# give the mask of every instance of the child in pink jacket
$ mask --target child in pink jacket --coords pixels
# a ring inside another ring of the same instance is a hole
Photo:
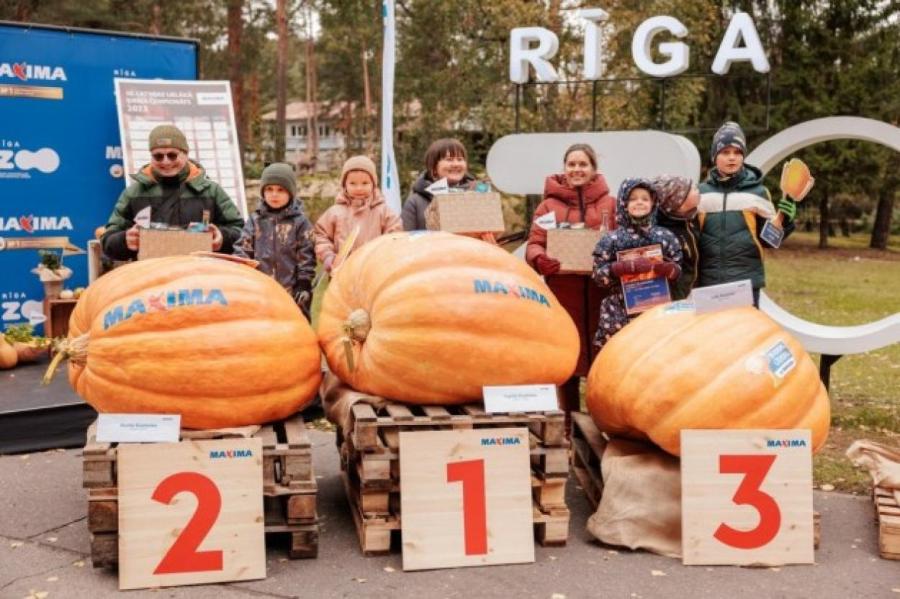
[[[321,261],[326,272],[331,272],[334,260],[342,245],[357,225],[360,229],[351,251],[357,249],[367,242],[385,233],[402,231],[402,224],[400,218],[390,210],[377,186],[377,175],[375,163],[366,156],[359,155],[349,158],[342,167],[341,180],[341,190],[335,200],[334,205],[324,212],[315,224],[315,256]]]

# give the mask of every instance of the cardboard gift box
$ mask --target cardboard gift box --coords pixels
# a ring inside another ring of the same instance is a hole
[[[464,192],[435,195],[426,213],[426,225],[429,230],[437,230],[463,234],[472,233],[503,233],[505,229],[500,194],[495,192]]]
[[[597,229],[583,228],[579,229],[563,228],[556,228],[547,230],[547,255],[559,261],[561,265],[559,274],[591,274],[593,267],[593,252],[601,236],[601,231]]]
[[[138,256],[138,260],[188,254],[195,251],[212,251],[212,235],[208,232],[194,232],[183,230],[141,229]]]

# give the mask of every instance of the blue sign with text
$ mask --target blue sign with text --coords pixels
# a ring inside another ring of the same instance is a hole
[[[118,77],[153,79],[195,80],[197,76],[197,45],[193,41],[0,23],[0,162],[0,329],[24,322],[40,323],[43,319],[43,285],[31,270],[39,264],[38,247],[54,238],[67,237],[71,244],[85,250],[97,227],[105,225],[116,200],[125,185],[113,80]],[[64,286],[71,288],[87,285],[87,254],[65,256],[62,263],[74,272]]]

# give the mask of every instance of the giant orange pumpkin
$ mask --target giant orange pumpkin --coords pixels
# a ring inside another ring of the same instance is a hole
[[[338,270],[326,293],[319,318],[318,335],[330,367],[344,382],[358,390],[406,402],[424,404],[448,404],[468,402],[482,397],[482,386],[547,383],[560,384],[572,376],[579,351],[579,339],[574,323],[538,275],[523,262],[496,246],[462,236],[436,232],[386,234],[356,250]]]
[[[249,425],[284,418],[304,407],[314,396],[321,378],[321,356],[314,333],[289,295],[273,279],[245,265],[211,257],[183,256],[141,261],[125,265],[96,280],[79,299],[70,320],[68,341],[63,349],[69,356],[69,380],[75,391],[100,412],[141,413],[179,413],[186,428],[216,428]]]
[[[759,310],[747,307],[697,315],[684,302],[654,308],[627,325],[606,344],[593,363],[588,380],[587,406],[593,419],[602,430],[639,438],[648,438],[671,454],[679,455],[681,429],[811,429],[814,450],[820,448],[827,438],[830,419],[829,399],[813,362],[800,343]]]

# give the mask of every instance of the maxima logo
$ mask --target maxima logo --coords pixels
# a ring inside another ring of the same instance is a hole
[[[36,80],[55,81],[59,80],[63,81],[67,81],[67,77],[63,68],[59,66],[36,65],[23,62],[19,62],[7,63],[0,63],[0,77],[14,78],[24,81]]]
[[[73,226],[69,217],[65,216],[36,216],[32,214],[15,217],[4,217],[0,216],[0,232],[22,232],[31,234],[37,231],[69,231],[73,230]]]

